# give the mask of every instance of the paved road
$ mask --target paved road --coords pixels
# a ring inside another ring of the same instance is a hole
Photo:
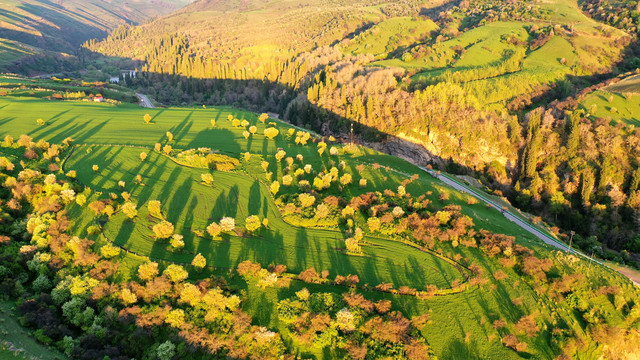
[[[540,230],[530,224],[525,220],[508,210],[503,209],[502,205],[490,199],[471,187],[466,186],[455,180],[446,174],[440,173],[433,170],[422,167],[419,168],[428,173],[434,177],[453,187],[458,190],[468,193],[502,212],[505,217],[544,242],[557,248],[577,255],[606,266],[603,262],[592,258],[572,248]]]
[[[146,95],[138,93],[136,93],[136,95],[138,98],[140,102],[140,106],[147,108],[155,108],[155,107]]]

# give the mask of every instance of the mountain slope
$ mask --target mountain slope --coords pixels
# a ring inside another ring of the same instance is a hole
[[[105,37],[111,30],[124,23],[140,24],[150,18],[165,15],[187,4],[189,0],[91,0],[87,1],[75,0],[59,0],[55,2],[30,0],[8,0],[0,2],[0,67],[5,67],[30,56],[46,54],[74,54],[80,45],[89,39]]]

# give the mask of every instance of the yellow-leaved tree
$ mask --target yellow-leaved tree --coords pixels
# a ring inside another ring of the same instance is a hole
[[[163,275],[167,276],[167,277],[171,282],[176,283],[180,282],[188,278],[188,273],[181,265],[171,264],[163,271]]]
[[[198,253],[194,258],[190,264],[199,270],[202,270],[206,265],[206,260],[202,254],[200,253]]]
[[[148,262],[139,266],[137,273],[139,278],[144,281],[148,281],[151,280],[159,274],[158,265],[158,263],[154,262]]]
[[[156,238],[159,239],[166,239],[170,237],[174,234],[174,225],[170,222],[164,220],[159,223],[155,224],[152,228]]]

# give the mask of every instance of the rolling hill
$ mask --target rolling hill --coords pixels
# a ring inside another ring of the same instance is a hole
[[[78,86],[94,92],[93,84],[73,84],[64,95],[75,94],[83,99],[55,101],[42,90],[29,94],[20,83],[52,88],[55,82],[11,77],[2,79],[0,127],[0,216],[0,289],[12,299],[20,298],[21,323],[33,329],[37,341],[52,345],[71,358],[179,358],[210,359],[218,357],[260,359],[302,358],[495,359],[617,358],[638,352],[639,289],[620,274],[587,257],[579,257],[543,243],[508,219],[503,212],[459,191],[412,164],[374,150],[305,131],[277,119],[228,106],[144,109],[132,104],[98,103],[79,93]],[[0,338],[18,346],[30,346],[27,334],[0,333]],[[7,312],[9,326],[15,326],[14,314]],[[33,348],[28,352],[45,352],[47,348]]]
[[[148,19],[168,14],[187,4],[189,0],[93,0],[87,1],[71,0],[49,1],[21,0],[8,0],[0,2],[0,67],[10,70],[20,69],[20,62],[34,61],[29,58],[47,55],[62,57],[69,57],[76,54],[81,44],[91,39],[102,38],[109,34],[113,29],[125,23],[140,24]]]

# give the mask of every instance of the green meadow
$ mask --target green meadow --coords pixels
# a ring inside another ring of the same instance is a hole
[[[465,272],[444,258],[458,257],[479,266],[489,281],[484,286],[471,286],[458,293],[435,297],[426,301],[413,297],[362,290],[369,299],[390,298],[396,308],[409,316],[429,313],[429,324],[421,330],[439,359],[496,358],[515,359],[524,356],[537,359],[553,359],[551,321],[561,322],[580,334],[588,324],[577,319],[571,307],[541,295],[513,269],[504,267],[477,248],[440,244],[442,254],[421,251],[390,236],[366,235],[362,242],[362,256],[348,255],[343,250],[346,235],[342,226],[314,227],[295,226],[282,217],[269,188],[260,162],[266,161],[274,179],[282,179],[285,164],[275,159],[276,150],[281,149],[294,158],[299,154],[317,171],[344,161],[342,172],[351,174],[356,184],[361,177],[369,180],[365,188],[353,185],[338,189],[335,184],[325,191],[348,199],[369,191],[395,190],[398,184],[415,174],[420,175],[405,188],[414,196],[425,195],[432,203],[433,210],[449,205],[460,205],[463,213],[473,219],[476,228],[514,236],[518,242],[535,250],[537,256],[553,258],[559,272],[584,273],[592,284],[615,284],[630,292],[632,285],[619,274],[550,249],[506,219],[500,212],[481,203],[469,203],[469,196],[452,189],[404,161],[363,147],[347,148],[337,143],[338,155],[318,154],[316,144],[298,145],[287,135],[290,125],[271,119],[280,133],[273,141],[262,135],[266,125],[259,122],[256,114],[228,107],[144,109],[131,105],[114,105],[67,101],[61,102],[22,97],[0,98],[0,137],[26,135],[56,143],[72,136],[74,147],[64,155],[63,171],[75,170],[89,202],[127,191],[140,212],[133,222],[119,212],[99,224],[87,206],[71,205],[68,210],[76,235],[85,237],[90,226],[101,224],[103,236],[96,237],[96,248],[110,241],[128,251],[122,255],[123,271],[133,271],[148,258],[163,263],[190,263],[196,253],[203,254],[212,268],[194,277],[225,273],[240,262],[250,260],[264,265],[285,264],[288,272],[296,274],[310,267],[329,271],[330,276],[356,274],[362,285],[374,286],[383,282],[423,289],[430,284],[446,290],[455,281],[464,282]],[[287,338],[287,326],[279,321],[276,306],[279,300],[289,297],[304,287],[317,291],[345,292],[347,287],[293,283],[288,289],[263,289],[230,279],[230,283],[246,292],[247,298],[242,309],[253,315],[256,324],[278,330]],[[204,146],[241,161],[234,171],[221,171],[183,166],[173,161],[177,152]],[[245,233],[225,234],[219,239],[198,235],[211,222],[226,216],[233,217],[240,228],[248,215],[258,215],[269,220],[269,226],[249,236]],[[515,330],[514,325],[522,316],[535,313],[543,330],[530,344],[525,354],[510,350],[501,343],[501,337]],[[148,215],[146,204],[151,200],[160,200],[164,216],[176,226],[176,232],[184,236],[185,247],[177,252],[165,241],[155,240],[151,228],[158,220]],[[596,304],[610,324],[621,324],[624,320],[606,295],[594,295],[584,288],[578,296]],[[245,139],[242,127],[234,127],[227,118],[230,114],[258,126],[256,134]],[[153,150],[155,143],[172,146],[171,157]],[[322,348],[304,349],[309,356],[323,358]],[[295,187],[282,186],[278,195],[297,194]],[[201,173],[212,173],[213,185],[202,184]],[[492,322],[503,319],[511,326],[495,328]],[[587,359],[599,349],[594,343],[584,355]],[[444,203],[438,199],[443,192],[450,196]],[[147,113],[153,118],[148,125],[142,119]],[[149,154],[143,162],[139,157],[142,151]],[[175,136],[171,141],[166,137],[167,130]],[[246,151],[252,154],[248,161],[243,158]],[[135,181],[136,175],[141,175],[142,185]],[[37,118],[44,119],[44,125],[37,125]],[[493,277],[500,270],[505,277]],[[13,159],[20,155],[6,152]]]

